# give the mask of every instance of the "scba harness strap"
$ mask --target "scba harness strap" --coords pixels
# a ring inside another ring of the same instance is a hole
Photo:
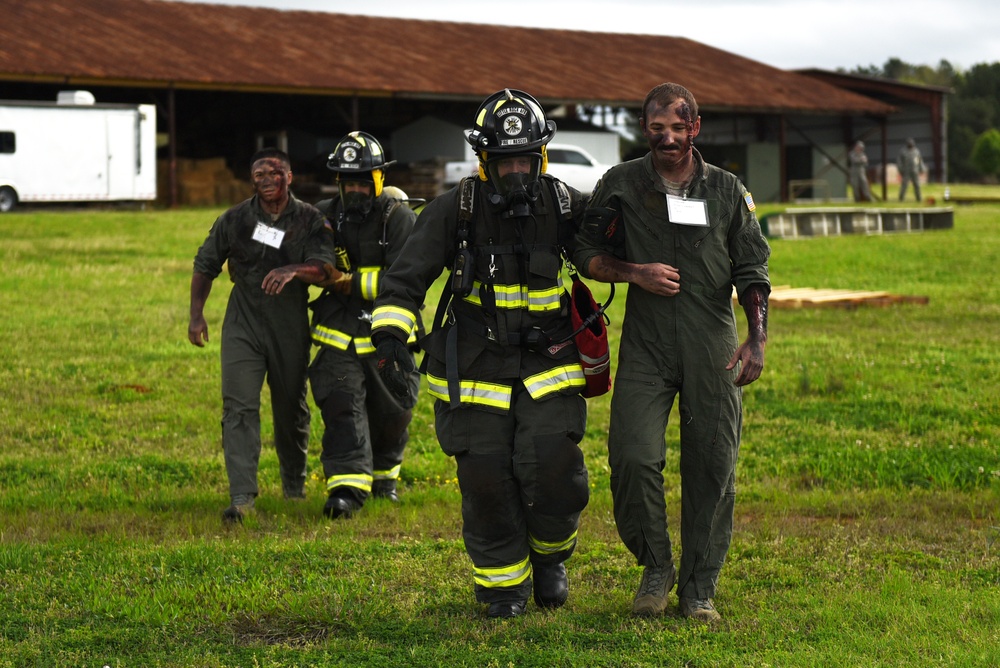
[[[596,397],[610,390],[610,357],[607,336],[605,311],[614,297],[614,287],[612,283],[609,298],[605,304],[598,307],[589,289],[572,266],[565,248],[565,236],[574,232],[571,194],[564,183],[543,174],[542,181],[549,184],[552,201],[555,205],[560,222],[559,245],[543,244],[517,244],[479,247],[471,246],[471,232],[479,178],[465,177],[460,184],[456,256],[450,281],[439,302],[433,325],[435,330],[444,326],[447,320],[452,319],[445,346],[446,377],[451,410],[460,406],[460,380],[458,374],[458,319],[454,318],[451,307],[452,299],[468,297],[474,287],[474,257],[495,254],[524,254],[533,251],[551,251],[565,260],[573,282],[570,299],[572,334],[554,342],[548,334],[538,327],[519,332],[505,332],[501,338],[488,327],[464,323],[463,327],[482,337],[509,345],[534,350],[559,347],[572,339],[576,343],[587,384],[581,396]],[[426,355],[421,365],[421,372],[425,372],[427,361]]]

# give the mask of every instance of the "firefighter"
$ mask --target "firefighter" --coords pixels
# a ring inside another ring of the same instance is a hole
[[[325,286],[323,294],[313,302],[312,341],[320,347],[308,371],[313,396],[325,422],[321,457],[328,495],[323,513],[330,518],[350,518],[370,496],[398,502],[397,483],[408,437],[408,428],[419,387],[419,374],[414,370],[405,376],[406,394],[401,398],[388,391],[377,372],[371,338],[371,313],[385,272],[398,255],[417,218],[411,208],[398,199],[389,196],[384,185],[385,171],[390,165],[378,140],[368,133],[357,131],[343,137],[329,157],[327,167],[335,173],[339,195],[317,204],[335,231],[337,266],[342,275]],[[406,334],[407,344],[416,344],[416,327]]]
[[[446,267],[451,269],[450,281],[438,307],[433,331],[421,341],[429,393],[435,398],[436,433],[443,452],[455,457],[462,496],[463,538],[472,563],[476,600],[488,604],[487,616],[505,619],[523,614],[531,594],[539,607],[561,607],[569,597],[565,562],[576,548],[579,517],[589,498],[587,471],[579,445],[585,429],[586,405],[580,393],[586,384],[572,334],[561,270],[563,244],[571,243],[584,209],[581,194],[545,174],[547,145],[555,131],[555,122],[546,119],[536,99],[521,91],[506,89],[489,96],[480,107],[467,139],[478,155],[479,172],[429,203],[419,216],[412,236],[386,276],[372,317],[379,369],[391,389],[405,393],[411,363],[406,343],[427,290]]]
[[[333,240],[318,209],[295,198],[289,190],[292,174],[287,154],[276,149],[264,149],[253,156],[250,169],[255,196],[227,210],[216,221],[195,258],[190,291],[189,341],[202,348],[208,339],[208,327],[203,311],[214,281],[226,264],[233,284],[225,314],[221,339],[222,393],[222,439],[231,502],[222,515],[227,523],[238,523],[253,506],[258,493],[257,474],[261,445],[260,422],[260,395],[265,376],[269,386],[274,423],[274,437],[284,495],[288,498],[304,497],[310,418],[306,387],[309,352],[308,286],[340,274],[334,267]]]

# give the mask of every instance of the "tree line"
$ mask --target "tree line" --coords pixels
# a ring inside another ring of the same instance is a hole
[[[947,102],[948,155],[947,159],[949,180],[959,182],[979,182],[996,183],[1000,177],[1000,63],[984,63],[975,65],[966,71],[957,70],[946,60],[941,60],[936,67],[908,63],[896,58],[891,58],[882,66],[856,67],[850,74],[886,78],[905,83],[946,87],[952,90]]]

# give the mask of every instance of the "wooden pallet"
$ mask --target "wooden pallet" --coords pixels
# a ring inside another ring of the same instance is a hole
[[[898,295],[883,291],[861,291],[837,289],[793,288],[789,286],[773,286],[768,302],[770,308],[784,309],[797,308],[820,308],[831,307],[851,309],[861,306],[886,306],[903,303],[927,304],[930,297],[924,296]],[[734,304],[737,298],[734,292]]]

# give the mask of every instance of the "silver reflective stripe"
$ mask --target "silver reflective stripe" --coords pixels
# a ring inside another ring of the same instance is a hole
[[[530,560],[526,557],[523,561],[509,566],[493,568],[474,568],[474,579],[476,583],[486,588],[512,587],[524,582],[531,574]]]
[[[312,338],[317,344],[326,345],[341,350],[347,350],[352,338],[343,332],[317,324],[312,331]]]
[[[574,363],[569,365],[553,368],[524,379],[523,384],[533,399],[537,399],[562,390],[575,387],[586,387],[585,373],[579,363]]]
[[[334,488],[342,486],[357,488],[367,492],[371,492],[372,476],[361,473],[355,474],[347,474],[330,476],[327,480],[327,491],[333,490]]]
[[[512,398],[512,390],[511,386],[479,381],[461,380],[459,389],[460,403],[466,404],[482,405],[509,411]],[[450,401],[447,380],[427,374],[428,390],[431,395],[446,402]]]
[[[398,329],[408,336],[415,330],[416,324],[416,316],[411,312],[402,308],[390,306],[382,306],[376,308],[372,315],[372,332],[383,327],[393,327]]]
[[[361,295],[365,300],[374,301],[378,294],[379,269],[363,269],[359,271],[360,277],[360,285]]]
[[[574,531],[572,535],[566,540],[558,542],[547,542],[539,540],[533,535],[529,533],[528,540],[530,549],[539,554],[553,554],[572,549],[576,544],[578,532]]]

